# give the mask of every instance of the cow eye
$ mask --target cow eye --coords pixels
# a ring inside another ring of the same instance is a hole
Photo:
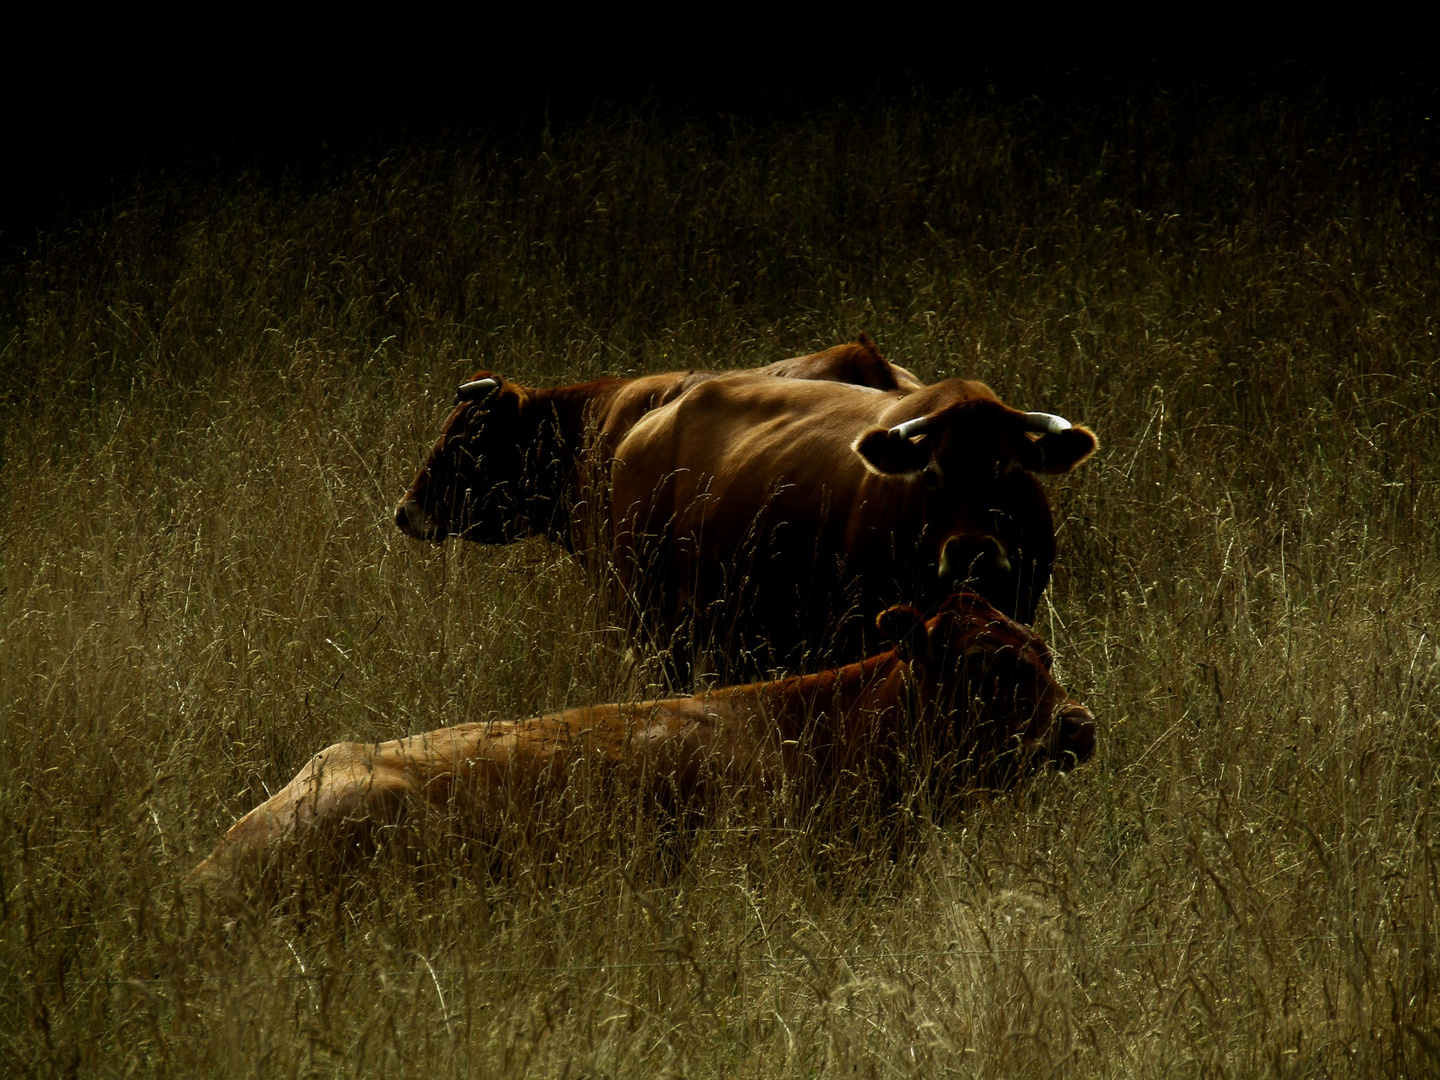
[[[924,469],[924,481],[928,490],[935,491],[939,490],[943,485],[943,479],[938,469],[931,466]]]

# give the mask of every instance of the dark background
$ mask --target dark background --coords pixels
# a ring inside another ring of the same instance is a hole
[[[180,29],[185,44],[165,45],[172,28],[122,26],[95,29],[79,44],[65,26],[37,27],[3,74],[7,163],[0,178],[0,258],[9,259],[34,243],[38,234],[81,224],[99,209],[159,185],[201,183],[247,171],[301,178],[404,142],[437,138],[525,138],[584,117],[596,109],[635,110],[648,117],[708,114],[762,124],[821,109],[921,94],[1032,103],[1058,140],[1083,127],[1091,138],[1130,113],[1125,103],[1162,93],[1193,103],[1196,120],[1214,108],[1275,95],[1304,99],[1340,127],[1377,98],[1423,111],[1435,105],[1435,67],[1415,40],[1314,48],[1288,41],[1215,45],[1203,33],[1170,26],[1147,45],[1124,44],[1090,28],[1051,27],[1043,41],[1000,25],[837,30],[786,40],[750,37],[733,27],[696,28],[656,47],[612,26],[572,27],[563,41],[529,27],[415,26],[369,34],[364,43],[218,24]]]

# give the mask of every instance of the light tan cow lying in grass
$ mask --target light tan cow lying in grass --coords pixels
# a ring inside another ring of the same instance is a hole
[[[1070,698],[1052,675],[1050,653],[1041,638],[970,593],[952,597],[928,620],[910,606],[890,607],[876,620],[895,648],[836,670],[646,703],[585,706],[521,721],[467,724],[379,744],[338,743],[315,755],[285,788],[239,820],[192,875],[192,880],[220,885],[276,862],[288,842],[321,843],[343,852],[367,845],[374,826],[413,825],[418,816],[465,814],[472,820],[524,814],[541,800],[563,789],[580,767],[598,771],[610,781],[687,800],[709,783],[772,786],[785,779],[809,791],[836,790],[850,776],[896,773],[902,753],[922,754],[945,771],[941,782],[954,786],[1001,788],[1047,760],[1066,770],[1093,754],[1096,727],[1091,713]]]

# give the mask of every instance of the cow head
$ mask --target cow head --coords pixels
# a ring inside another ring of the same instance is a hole
[[[1048,501],[1036,474],[1068,472],[1084,461],[1097,449],[1094,434],[1055,415],[1015,411],[990,397],[951,402],[925,415],[888,428],[873,428],[852,444],[870,472],[910,485],[923,504],[922,560],[934,568],[933,593],[963,587],[978,591],[1008,615],[1030,623],[1055,561],[1054,528]]]
[[[928,621],[912,606],[894,606],[881,613],[876,624],[895,645],[897,654],[909,664],[912,684],[920,704],[938,718],[949,718],[949,733],[969,780],[981,788],[1002,789],[1047,761],[1066,771],[1089,758],[1095,749],[1095,720],[1089,711],[1069,697],[1052,673],[1052,657],[1044,641],[1028,628],[1004,616],[980,596],[964,593],[951,596]]]
[[[530,391],[489,372],[480,372],[459,386],[454,405],[429,456],[398,505],[395,517],[397,526],[409,536],[439,542],[452,535],[482,543],[509,543],[537,527],[542,531],[551,525],[556,493],[548,491],[546,463],[529,460],[555,441],[540,438],[540,429],[554,419],[535,403]]]

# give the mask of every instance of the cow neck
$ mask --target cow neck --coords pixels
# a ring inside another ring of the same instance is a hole
[[[578,466],[585,441],[592,407],[597,400],[608,400],[620,380],[611,377],[582,384],[549,388],[527,388],[522,415],[528,416],[531,427],[530,445],[533,503],[539,512],[539,530],[572,552],[583,543],[585,537],[577,536],[572,518],[575,502],[584,498]],[[564,463],[564,467],[558,470],[543,466],[550,462]]]
[[[532,406],[542,417],[555,419],[557,439],[574,452],[578,452],[584,444],[590,422],[603,416],[604,405],[610,400],[621,381],[618,377],[606,377],[589,382],[567,386],[529,390]]]

